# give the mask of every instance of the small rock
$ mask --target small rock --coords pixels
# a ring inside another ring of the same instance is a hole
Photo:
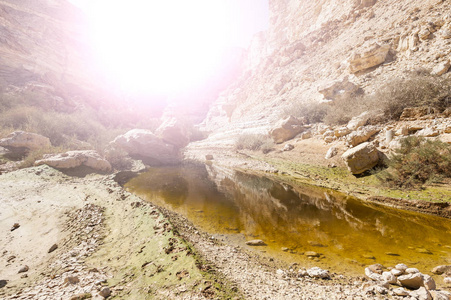
[[[423,286],[423,279],[421,275],[421,273],[412,273],[414,274],[409,274],[400,276],[398,277],[398,281],[400,282],[402,286],[412,289],[417,289]]]
[[[384,254],[391,256],[401,256],[397,253],[389,252],[387,252]]]
[[[81,293],[83,294],[78,294],[71,297],[70,300],[79,300],[90,299],[92,298],[92,294],[90,293]]]
[[[451,293],[443,291],[436,291],[432,290],[428,292],[430,292],[433,299],[436,300],[450,300],[451,298]]]
[[[409,292],[405,289],[402,287],[401,287],[394,289],[393,292],[395,295],[400,296],[408,296],[409,294]]]
[[[19,273],[23,273],[28,271],[29,269],[30,268],[26,265],[22,267],[21,267],[18,272]]]
[[[407,265],[403,264],[397,264],[395,267],[395,269],[399,270],[403,272],[407,270],[405,269],[408,269]]]
[[[436,285],[435,281],[431,276],[424,274],[422,274],[424,287],[428,290],[434,290],[436,289]]]
[[[80,282],[79,278],[75,276],[69,276],[65,278],[64,283],[71,284],[76,284]]]
[[[427,288],[421,287],[416,290],[409,293],[410,296],[416,298],[414,299],[423,300],[432,300],[432,297],[428,290],[425,289]]]
[[[102,289],[99,294],[101,296],[104,298],[108,298],[111,294],[111,289],[107,287],[106,287]]]
[[[7,280],[0,280],[0,288],[2,288],[6,286],[7,284]]]
[[[403,271],[396,269],[392,269],[391,272],[394,276],[399,276],[405,273],[403,272],[405,271]]]
[[[23,274],[23,276],[22,274],[20,278],[24,279],[22,278],[28,278],[28,275],[27,274]]]
[[[285,247],[283,247],[280,249],[284,252],[290,251],[289,250],[289,248]]]
[[[320,254],[316,252],[312,251],[306,251],[304,254],[308,257],[320,257]]]
[[[451,271],[451,266],[449,265],[442,265],[440,266],[434,267],[431,272],[434,274],[440,275],[449,271]]]
[[[283,151],[290,151],[294,149],[294,145],[290,144],[286,144],[283,149]]]
[[[337,155],[338,153],[338,149],[335,147],[330,147],[325,156],[325,159],[329,159]]]
[[[410,274],[420,273],[420,271],[416,268],[407,268],[405,271],[405,273]]]
[[[444,279],[444,283],[449,284],[451,284],[451,277],[445,277]]]
[[[9,257],[8,257],[7,261],[8,263],[15,259],[17,257],[13,255]]]
[[[54,251],[58,248],[58,245],[57,244],[53,244],[48,251],[48,253],[50,253]]]
[[[14,223],[11,229],[9,230],[12,231],[13,231],[19,228],[20,226],[20,224],[18,223]]]
[[[383,273],[383,269],[384,267],[380,264],[375,264],[368,266],[368,268],[371,272],[379,274],[382,274]]]
[[[314,267],[312,268],[307,270],[307,274],[311,277],[314,278],[318,278],[325,279],[330,277],[328,270],[324,270],[318,267]]]
[[[265,246],[267,245],[264,241],[260,240],[249,240],[251,241],[247,241],[246,244],[246,245],[253,246]]]
[[[209,154],[205,156],[205,159],[208,160],[213,160],[214,159],[213,155]]]
[[[384,281],[389,283],[390,284],[395,284],[397,281],[397,279],[395,275],[394,275],[390,272],[383,272],[382,274],[382,278]]]

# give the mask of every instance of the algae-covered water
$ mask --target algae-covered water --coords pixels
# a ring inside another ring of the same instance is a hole
[[[329,190],[278,182],[262,176],[257,176],[215,167],[211,165],[187,165],[178,167],[153,168],[128,182],[125,188],[147,200],[181,214],[193,222],[196,226],[229,243],[245,247],[245,240],[262,239],[268,246],[253,248],[265,255],[279,258],[288,262],[297,262],[304,266],[318,266],[350,274],[363,274],[363,266],[375,263],[380,263],[388,267],[401,262],[427,273],[436,265],[451,264],[451,220],[428,215],[399,210],[363,202],[357,199]],[[316,252],[320,257],[307,257],[306,252]]]

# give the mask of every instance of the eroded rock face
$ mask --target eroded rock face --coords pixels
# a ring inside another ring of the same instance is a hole
[[[357,175],[369,170],[374,167],[378,164],[380,159],[379,156],[379,152],[374,145],[367,142],[365,142],[356,147],[352,148],[348,150],[342,155],[342,159],[343,159],[347,166],[349,171],[353,174]]]
[[[181,156],[177,147],[166,143],[149,130],[139,129],[133,129],[124,134],[117,137],[111,144],[113,146],[121,149],[128,153],[129,156],[141,158],[148,164],[153,165],[178,164],[181,160]]]
[[[85,166],[101,172],[109,172],[112,168],[109,162],[100,156],[96,151],[92,150],[84,150],[80,151],[69,151],[65,153],[54,155],[47,155],[41,160],[36,161],[35,165],[40,165],[45,164],[51,167],[58,169],[70,169],[82,166]]]
[[[185,146],[189,143],[190,139],[190,133],[187,125],[183,122],[176,118],[169,118],[163,122],[155,132],[157,136],[161,137],[162,140],[166,143],[176,146],[177,148],[181,148]]]
[[[320,93],[324,96],[325,99],[330,100],[337,100],[349,97],[359,92],[360,88],[359,86],[349,81],[347,77],[342,80],[333,82],[319,88],[318,91]]]
[[[304,130],[303,122],[292,116],[290,116],[278,122],[275,126],[270,132],[270,135],[274,141],[274,142],[279,144],[291,139]]]
[[[7,136],[7,137],[0,140],[0,146],[4,147],[8,149],[15,148],[25,148],[29,150],[35,150],[43,148],[50,147],[51,145],[49,138],[43,136],[38,134],[21,131],[15,131]]]
[[[385,62],[387,56],[390,49],[390,45],[383,45],[373,44],[366,49],[360,53],[355,53],[349,60],[349,71],[352,73],[356,73],[379,65]]]

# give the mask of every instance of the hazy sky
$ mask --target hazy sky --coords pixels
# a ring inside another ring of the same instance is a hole
[[[238,46],[246,48],[249,44],[249,42],[254,34],[267,28],[269,15],[268,10],[268,0],[208,0],[211,2],[220,2],[225,4],[224,15],[229,21],[229,28],[232,33],[231,46]],[[125,5],[130,2],[126,0],[68,0],[86,11],[92,11],[94,6],[99,5],[104,5],[107,11],[110,3],[117,2],[123,2]],[[141,0],[151,2],[155,0]],[[159,1],[168,1],[166,0],[156,0]],[[184,0],[188,2],[190,0]]]

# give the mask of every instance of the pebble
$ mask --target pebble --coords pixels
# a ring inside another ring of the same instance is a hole
[[[22,267],[21,267],[18,272],[19,273],[23,273],[28,271],[29,269],[30,268],[26,265]]]
[[[99,294],[101,296],[104,298],[108,298],[111,294],[111,289],[107,287],[106,287],[102,289]]]
[[[18,223],[14,223],[11,229],[9,230],[12,231],[13,231],[19,228],[20,226],[20,224]]]
[[[58,248],[58,245],[56,244],[54,244],[49,248],[48,253],[50,253],[54,251]]]

